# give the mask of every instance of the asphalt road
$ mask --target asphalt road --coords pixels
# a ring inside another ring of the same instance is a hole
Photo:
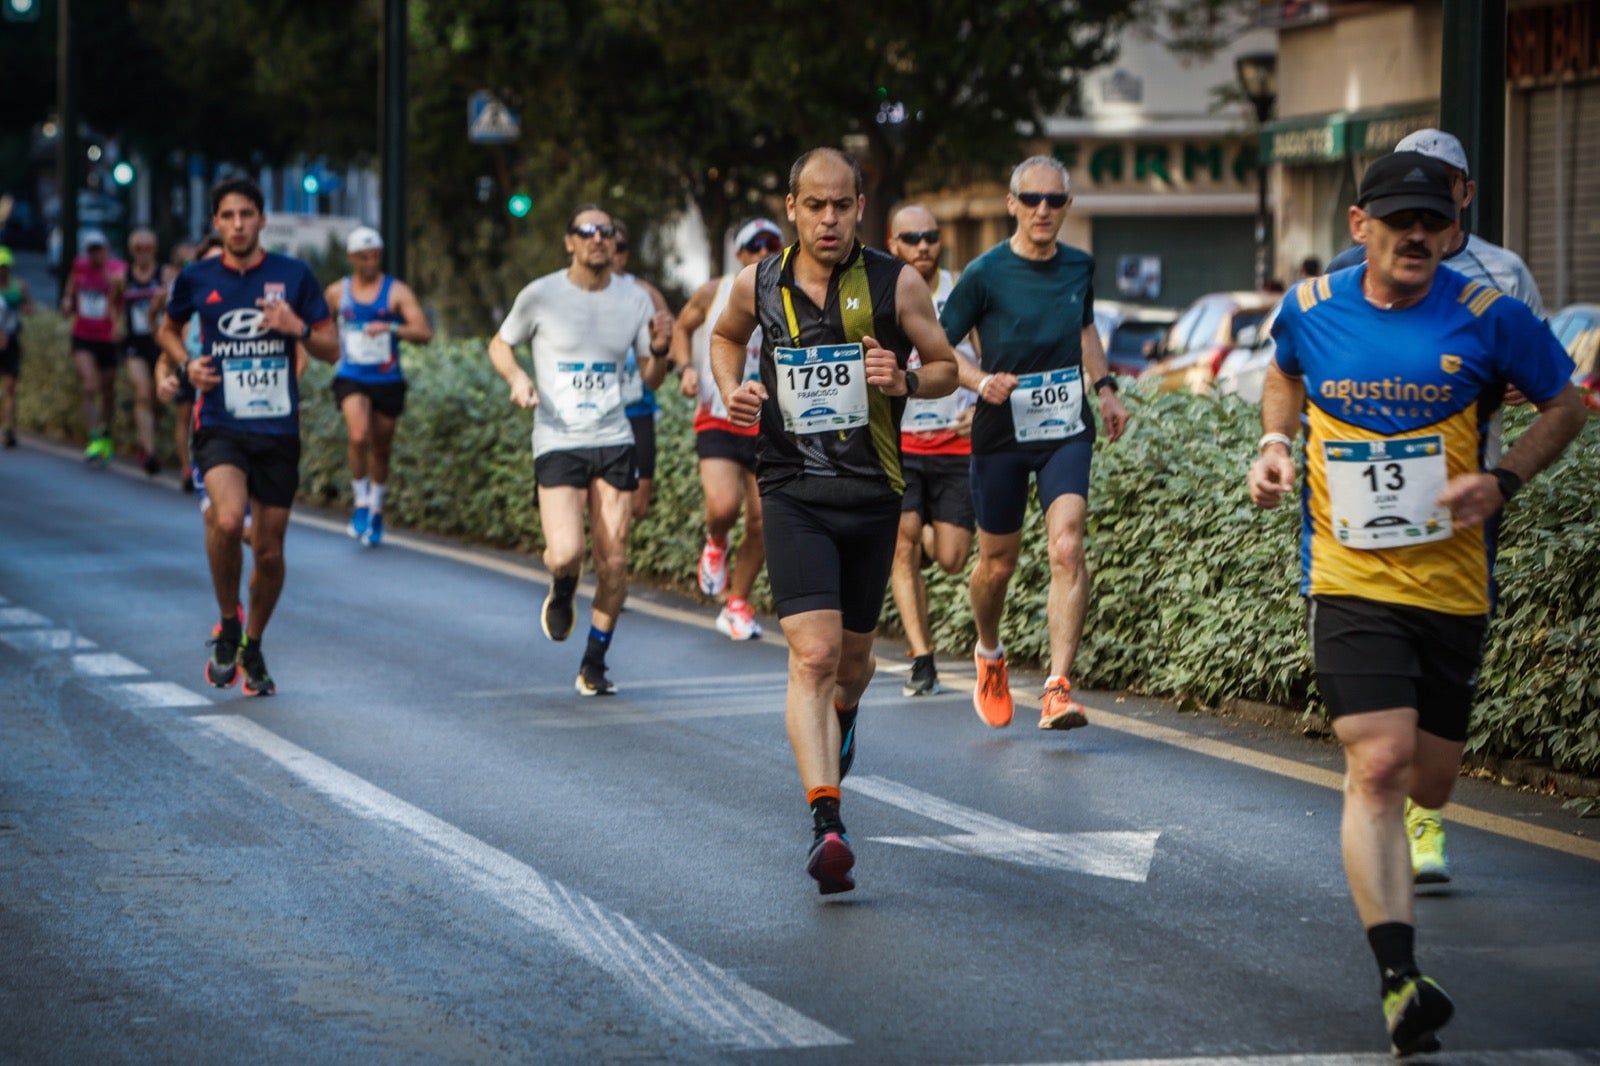
[[[542,579],[528,561],[403,536],[365,551],[324,518],[297,520],[288,539],[289,584],[264,646],[280,694],[255,702],[203,684],[204,641],[214,618],[192,497],[30,444],[0,457],[0,1062],[88,1062],[1237,1063],[1318,1066],[1387,1062],[1374,967],[1348,898],[1337,851],[1339,753],[1330,746],[1108,693],[1089,693],[1092,727],[1060,735],[1034,730],[1024,705],[1012,729],[992,732],[973,716],[958,658],[946,667],[947,695],[908,701],[887,669],[868,692],[843,811],[858,853],[858,890],[823,900],[802,870],[810,823],[781,725],[785,651],[777,639],[736,646],[715,633],[706,606],[644,590],[629,603],[611,655],[619,696],[584,700],[571,689],[582,641],[551,645],[538,631]],[[1421,899],[1419,957],[1460,1006],[1437,1061],[1476,1066],[1600,1064],[1600,833],[1553,800],[1466,781],[1449,828],[1456,883]]]

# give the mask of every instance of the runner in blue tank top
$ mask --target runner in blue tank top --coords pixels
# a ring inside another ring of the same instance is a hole
[[[353,273],[327,287],[325,297],[338,320],[340,355],[332,388],[347,427],[354,507],[347,533],[370,547],[381,543],[384,527],[382,510],[397,422],[404,409],[407,385],[402,371],[400,341],[426,345],[432,338],[432,331],[413,292],[405,283],[381,272],[382,237],[375,229],[363,226],[351,231],[345,243]]]

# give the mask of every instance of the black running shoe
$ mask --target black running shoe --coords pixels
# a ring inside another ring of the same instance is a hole
[[[256,645],[246,644],[240,647],[238,662],[244,671],[243,694],[247,696],[269,696],[275,694],[275,685],[270,676],[261,650]]]
[[[1454,1010],[1452,999],[1430,978],[1419,975],[1406,980],[1399,988],[1384,995],[1383,1006],[1394,1056],[1401,1057],[1438,1051],[1441,1046],[1436,1034],[1452,1017]]]
[[[902,690],[904,696],[913,697],[938,694],[941,690],[934,661],[934,656],[931,652],[925,655],[913,657],[912,668]]]
[[[205,667],[205,677],[208,683],[219,688],[226,688],[234,685],[238,675],[238,656],[241,638],[241,625],[237,620],[230,622],[219,622],[213,627],[211,640],[206,643],[214,650]]]
[[[544,602],[541,614],[541,622],[544,634],[551,640],[559,642],[567,640],[573,633],[576,623],[576,615],[574,597],[571,593],[559,595],[553,585]]]
[[[17,447],[18,443],[15,432],[11,429],[6,429],[4,436],[4,447],[7,449],[13,449]]]
[[[854,857],[843,825],[837,822],[819,824],[815,828],[815,838],[807,857],[806,871],[818,884],[819,894],[826,895],[847,892],[856,888],[851,870],[854,864]]]
[[[839,763],[840,780],[842,781],[852,767],[856,752],[855,737],[857,716],[859,708],[846,712],[837,712],[841,731],[841,741]]]
[[[582,696],[594,696],[613,695],[617,690],[615,685],[607,678],[605,664],[586,659],[582,663],[575,684],[576,691]]]

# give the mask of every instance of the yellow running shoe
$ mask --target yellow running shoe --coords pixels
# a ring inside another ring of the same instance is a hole
[[[1383,1006],[1393,1054],[1397,1057],[1438,1051],[1441,1046],[1436,1034],[1452,1017],[1454,1009],[1452,1000],[1432,979],[1420,975],[1407,980],[1400,988],[1384,994]]]
[[[1439,811],[1418,806],[1407,799],[1405,811],[1405,820],[1415,884],[1442,884],[1451,881],[1445,849],[1445,836]]]

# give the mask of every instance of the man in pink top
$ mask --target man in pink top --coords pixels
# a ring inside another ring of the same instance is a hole
[[[105,234],[91,229],[83,235],[84,254],[76,258],[62,297],[61,314],[72,318],[71,337],[72,358],[80,375],[87,441],[84,462],[109,463],[114,453],[111,436],[118,351],[116,343],[116,324],[121,315],[121,286],[127,265],[111,256]]]

